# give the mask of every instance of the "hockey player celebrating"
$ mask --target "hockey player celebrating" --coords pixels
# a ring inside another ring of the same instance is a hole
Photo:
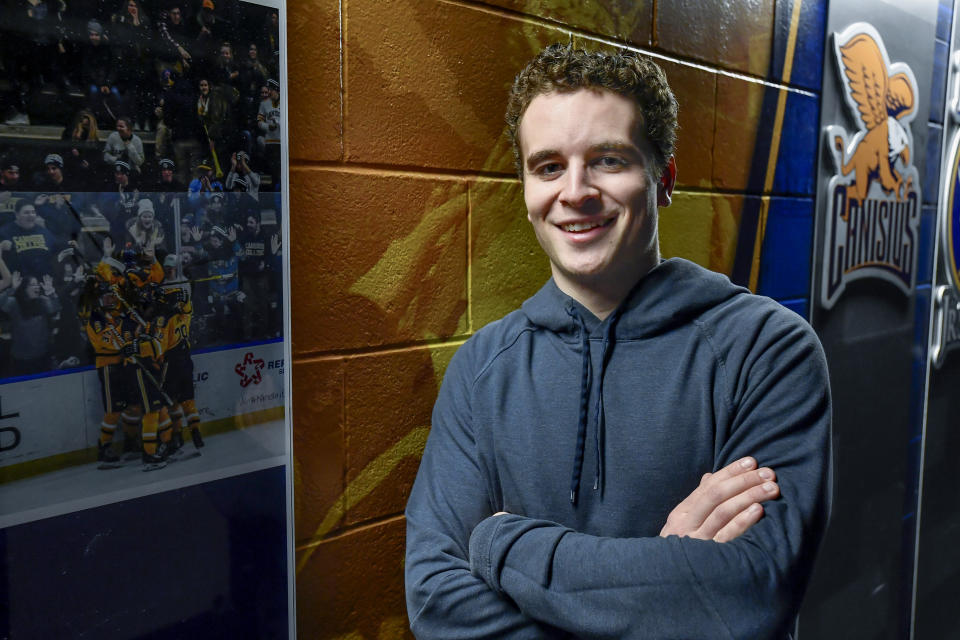
[[[191,356],[190,331],[193,309],[189,283],[181,282],[166,286],[165,293],[166,305],[164,335],[164,350],[162,368],[164,390],[174,403],[170,411],[173,422],[173,438],[174,448],[182,445],[182,429],[184,418],[194,446],[197,450],[205,445],[199,428],[200,420],[195,401],[193,384],[194,368]],[[166,282],[177,282],[177,255],[170,255],[165,260],[164,267]]]

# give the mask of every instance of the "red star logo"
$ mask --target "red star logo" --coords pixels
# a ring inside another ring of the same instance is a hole
[[[262,379],[261,370],[264,366],[264,360],[257,358],[255,359],[252,352],[247,352],[242,362],[235,365],[235,371],[241,378],[240,383],[241,387],[246,387],[252,383],[259,384]]]

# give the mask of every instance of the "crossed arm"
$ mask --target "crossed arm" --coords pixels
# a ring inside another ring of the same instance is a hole
[[[657,537],[609,538],[580,533],[555,522],[498,512],[478,456],[470,415],[469,368],[452,363],[433,416],[433,427],[407,509],[406,599],[412,628],[417,638],[634,638],[782,638],[798,607],[825,522],[830,407],[825,365],[815,340],[800,336],[775,345],[753,368],[747,388],[740,393],[730,439],[717,455],[724,467],[702,478],[699,486],[672,510]],[[757,468],[757,458],[777,469]]]

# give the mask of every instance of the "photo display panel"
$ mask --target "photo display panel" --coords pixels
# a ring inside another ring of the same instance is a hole
[[[13,4],[0,28],[0,509],[0,559],[6,579],[0,637],[289,637],[293,635],[292,520],[288,355],[286,71],[284,3],[278,1],[200,0],[130,0],[114,3],[70,1]]]

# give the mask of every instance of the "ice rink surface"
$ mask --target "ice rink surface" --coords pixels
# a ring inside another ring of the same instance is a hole
[[[283,420],[276,420],[203,438],[206,445],[195,455],[196,450],[187,434],[182,458],[173,460],[165,468],[144,472],[139,456],[127,461],[119,468],[100,470],[96,463],[73,466],[0,486],[0,528],[188,486],[286,464],[287,445]]]

